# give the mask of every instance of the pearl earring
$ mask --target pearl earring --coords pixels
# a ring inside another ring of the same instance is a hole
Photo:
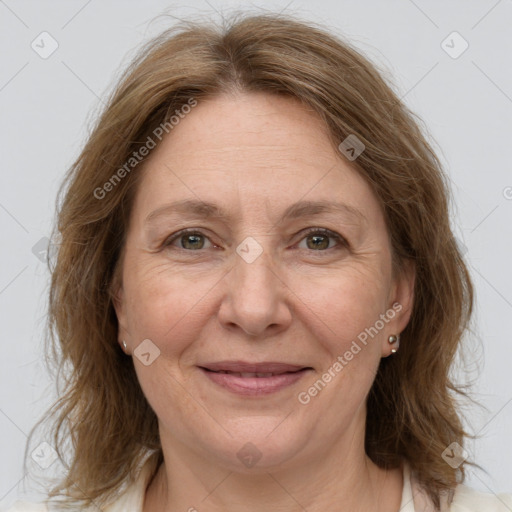
[[[396,346],[391,350],[392,353],[396,353],[399,347],[400,339],[400,335],[398,334],[396,335],[390,335],[388,339],[389,344],[395,344],[396,342]]]
[[[122,343],[125,350],[127,349],[127,345],[126,341],[123,340]]]

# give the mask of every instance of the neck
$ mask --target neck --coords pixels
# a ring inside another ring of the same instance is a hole
[[[336,510],[340,512],[354,512],[372,510],[383,512],[396,512],[400,507],[403,483],[402,468],[387,471],[378,467],[364,454],[364,443],[360,439],[358,443],[350,443],[348,450],[331,449],[326,453],[321,453],[314,459],[308,458],[307,462],[297,460],[294,465],[287,464],[286,468],[269,468],[247,473],[237,473],[218,466],[177,444],[166,453],[164,448],[164,462],[148,487],[144,504],[144,512],[165,512],[177,510],[192,512],[218,512],[235,509],[244,512],[267,509],[282,512]]]

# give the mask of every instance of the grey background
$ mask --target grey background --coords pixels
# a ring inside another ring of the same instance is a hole
[[[0,0],[0,109],[1,170],[0,175],[0,218],[3,247],[0,257],[0,307],[2,334],[0,365],[0,506],[6,506],[22,495],[38,496],[23,478],[22,461],[27,433],[56,394],[42,363],[42,342],[49,275],[42,255],[35,255],[50,232],[57,188],[67,168],[77,156],[87,134],[87,124],[98,112],[107,93],[140,44],[170,25],[172,17],[156,17],[164,12],[181,17],[228,12],[234,7],[250,7],[252,11],[283,9],[329,26],[367,54],[393,80],[401,97],[425,121],[451,180],[454,198],[453,225],[457,237],[466,255],[477,292],[474,332],[466,344],[467,372],[456,369],[457,380],[477,379],[472,396],[488,408],[465,407],[467,431],[480,437],[468,446],[469,455],[488,472],[470,470],[467,484],[487,492],[512,491],[512,387],[510,378],[512,297],[512,276],[510,271],[512,195],[510,152],[512,117],[512,0],[448,1],[405,0],[397,1],[299,0],[283,2],[260,1],[250,4],[213,0],[209,2],[190,0],[185,3],[83,0],[45,1]],[[44,60],[30,45],[39,43],[45,30],[59,43],[56,51]],[[470,46],[455,59],[465,42],[452,32],[457,31]],[[42,447],[47,460],[52,449]]]

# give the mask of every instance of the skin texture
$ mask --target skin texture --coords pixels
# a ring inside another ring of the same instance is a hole
[[[144,510],[225,510],[258,511],[267,508],[282,511],[353,510],[398,511],[402,489],[401,469],[382,471],[364,453],[365,401],[381,358],[392,354],[388,336],[404,330],[412,307],[413,270],[393,276],[389,238],[380,204],[363,178],[333,149],[319,117],[292,99],[257,93],[218,96],[199,103],[153,151],[146,164],[131,216],[123,260],[122,282],[115,303],[119,324],[119,342],[126,340],[128,353],[133,353],[142,340],[149,339],[161,352],[148,367],[133,357],[139,383],[158,418],[165,462],[147,489]],[[225,359],[258,362],[278,361],[312,368],[298,382],[271,395],[241,397],[213,383],[197,366]],[[402,307],[384,326],[307,404],[299,403],[298,394],[309,389],[349,348],[360,333],[374,324],[396,302]],[[185,199],[214,202],[227,211],[228,218],[202,218],[194,214],[164,214],[145,225],[147,215],[168,203]],[[286,207],[303,200],[340,202],[359,213],[334,212],[280,220]],[[235,251],[246,237],[254,238],[263,252],[250,264]],[[246,467],[236,454],[250,441],[261,457],[253,467]],[[325,228],[341,236],[340,240],[306,232],[308,228]],[[198,238],[170,237],[187,227],[199,232]]]

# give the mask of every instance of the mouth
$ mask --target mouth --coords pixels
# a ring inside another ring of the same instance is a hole
[[[305,374],[313,369],[309,367],[278,362],[260,363],[250,363],[238,361],[225,361],[205,364],[198,367],[209,380],[232,393],[249,396],[267,395],[279,391],[296,383],[303,378]]]

